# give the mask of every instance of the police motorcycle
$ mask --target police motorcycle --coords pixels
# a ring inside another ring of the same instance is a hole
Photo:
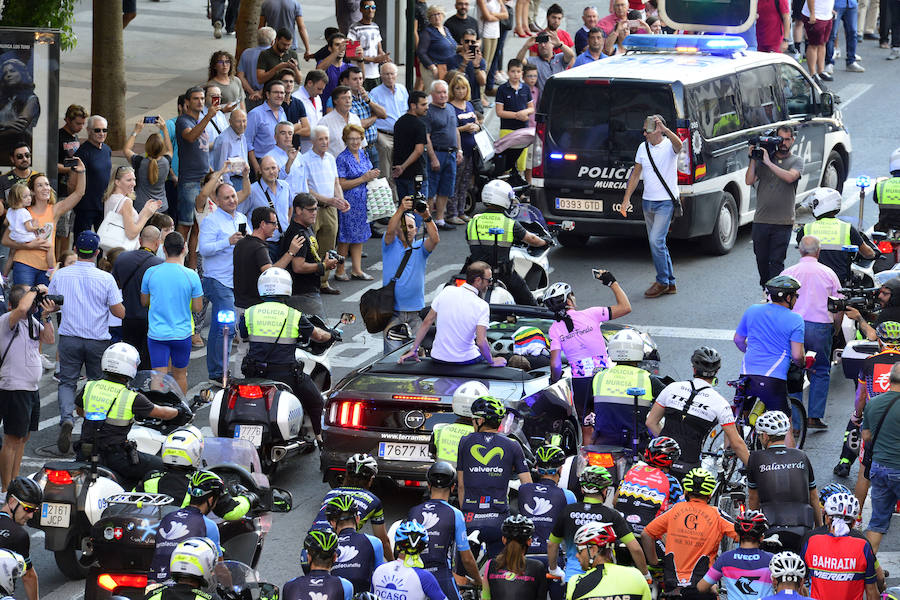
[[[129,389],[143,394],[155,404],[175,408],[184,407],[180,414],[190,415],[206,402],[205,395],[198,395],[189,404],[177,383],[168,373],[164,375],[152,370],[138,371],[128,386]],[[150,417],[144,418],[136,417],[128,436],[129,441],[134,442],[138,451],[153,455],[158,455],[166,438],[172,431],[190,423],[192,419],[183,418],[166,421]]]
[[[222,600],[277,600],[280,596],[280,588],[273,584],[259,581],[255,570],[240,561],[229,560],[216,563],[214,571],[214,590]]]
[[[470,216],[475,215],[477,203],[481,199],[483,188],[490,182],[497,179],[505,181],[510,184],[517,196],[523,197],[528,195],[531,186],[518,172],[515,167],[519,154],[535,141],[534,128],[522,128],[498,140],[494,140],[486,129],[482,130],[491,143],[483,145],[477,144],[476,162],[474,170],[474,183],[468,191],[465,204],[465,213]]]

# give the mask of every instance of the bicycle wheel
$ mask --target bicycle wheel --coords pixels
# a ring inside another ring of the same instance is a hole
[[[799,431],[799,435],[795,435],[795,439],[796,447],[802,449],[805,443],[807,432],[807,413],[802,401],[794,398],[790,398],[790,405],[792,413],[792,425],[795,431]]]
[[[740,513],[743,502],[743,496],[735,493],[725,493],[718,499],[717,506],[720,512],[733,519]],[[727,552],[735,547],[739,544],[727,536],[724,536],[720,544],[720,552]]]
[[[719,425],[716,425],[704,439],[701,449],[702,452],[717,453],[723,448],[725,437],[723,430]]]

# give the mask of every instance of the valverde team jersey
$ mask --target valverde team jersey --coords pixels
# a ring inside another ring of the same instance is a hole
[[[518,493],[519,513],[533,520],[535,528],[527,554],[536,555],[547,554],[547,541],[558,517],[566,506],[577,501],[576,497],[570,490],[561,488],[551,479],[544,478],[535,483],[531,483],[520,486]]]
[[[407,512],[407,518],[415,520],[422,524],[428,533],[428,544],[426,550],[422,552],[421,557],[426,568],[430,570],[435,569],[449,570],[454,551],[464,551],[470,548],[462,512],[442,499],[423,503],[413,507]]]
[[[332,575],[326,570],[313,570],[307,575],[295,578],[285,583],[280,596],[285,600],[350,600],[353,595],[353,588],[350,582],[341,577]]]
[[[519,443],[499,433],[473,432],[460,440],[457,461],[457,470],[462,472],[465,496],[461,507],[467,523],[476,515],[489,516],[504,516],[509,512],[507,492],[509,480],[519,474],[529,472],[522,449]]]
[[[829,533],[811,536],[803,548],[802,555],[809,570],[811,585],[810,593],[814,598],[832,600],[863,600],[865,596],[865,585],[876,583],[876,561],[872,548],[867,540],[849,536],[837,537]]]
[[[770,525],[813,527],[814,523],[814,515],[810,500],[810,490],[817,487],[812,465],[805,452],[782,445],[772,445],[767,449],[751,452],[747,466],[747,479],[748,487],[758,492],[760,505]]]
[[[683,491],[678,481],[659,468],[640,462],[628,471],[618,486],[615,508],[621,513],[636,533],[640,534],[649,522],[676,503],[684,499]]]
[[[344,578],[353,585],[354,593],[369,591],[372,572],[384,562],[382,542],[374,536],[357,532],[353,527],[346,527],[338,533],[338,555],[331,569],[331,574]]]
[[[742,363],[742,374],[765,376],[785,380],[791,359],[791,342],[804,343],[805,324],[802,317],[783,305],[767,303],[753,305],[745,311],[735,333],[747,338],[747,348]]]
[[[601,332],[601,323],[610,321],[610,309],[606,307],[592,307],[582,310],[568,310],[567,315],[571,318],[574,328],[570,333],[565,321],[557,321],[549,328],[550,349],[563,351],[571,368],[573,377],[592,377],[595,371],[608,368],[609,362],[605,340]]]
[[[329,491],[323,498],[321,507],[316,517],[314,524],[312,528],[319,528],[329,526],[327,519],[325,518],[324,509],[325,505],[331,499],[337,496],[345,494],[352,496],[356,502],[360,517],[360,527],[367,522],[374,524],[384,524],[385,520],[381,500],[371,492],[363,488],[346,486],[342,486]]]
[[[627,543],[635,538],[631,528],[619,512],[604,505],[595,499],[585,498],[585,501],[567,505],[557,519],[549,540],[559,544],[565,543],[566,553],[565,575],[564,580],[568,581],[574,576],[584,572],[576,556],[576,549],[573,541],[575,533],[585,523],[596,522],[611,523],[618,542]]]
[[[865,386],[869,399],[878,395],[889,391],[889,376],[891,368],[896,362],[900,361],[900,352],[890,349],[886,349],[865,359],[858,375],[858,383]]]
[[[651,600],[651,593],[649,587],[643,575],[636,568],[609,563],[605,563],[569,580],[566,589],[566,600]]]
[[[720,587],[726,589],[728,600],[756,600],[761,597],[771,595],[773,591],[773,584],[769,568],[769,564],[773,554],[757,548],[736,548],[725,553],[718,557],[713,565],[707,572],[703,579],[710,584],[720,583]]]
[[[404,566],[401,558],[396,560],[383,564],[376,569],[372,576],[372,590],[377,598],[381,600],[442,600],[447,599],[434,576],[424,569]]]

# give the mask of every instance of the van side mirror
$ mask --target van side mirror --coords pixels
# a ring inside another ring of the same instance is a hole
[[[833,116],[834,112],[835,99],[833,93],[825,91],[820,93],[820,99],[819,114],[824,117],[829,117]]]

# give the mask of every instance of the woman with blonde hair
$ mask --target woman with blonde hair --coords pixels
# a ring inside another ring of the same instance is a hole
[[[134,168],[126,166],[121,166],[116,169],[104,196],[104,215],[113,212],[121,214],[126,237],[130,240],[135,240],[151,216],[158,210],[163,201],[158,200],[148,200],[140,211],[135,211],[133,202],[136,179]]]
[[[132,151],[137,136],[142,130],[144,126],[143,121],[137,122],[132,133],[128,137],[123,148],[123,152],[136,174],[135,196],[133,201],[134,209],[139,211],[143,209],[148,200],[154,199],[160,201],[160,206],[157,210],[164,211],[168,209],[168,205],[165,189],[165,183],[171,171],[173,151],[164,120],[157,116],[154,124],[161,131],[152,133],[145,142],[145,155],[141,155]]]
[[[336,158],[336,163],[339,181],[345,199],[350,205],[349,211],[338,213],[339,226],[337,240],[337,252],[345,256],[349,253],[352,263],[352,271],[350,275],[345,274],[345,264],[338,264],[334,278],[339,281],[347,281],[351,279],[370,280],[374,278],[362,270],[362,245],[371,235],[371,229],[367,219],[367,191],[366,184],[380,176],[379,168],[374,170],[366,152],[360,148],[366,134],[360,125],[350,124],[343,128],[342,139],[346,147]]]
[[[9,208],[6,214],[5,218],[10,234],[11,239],[16,242],[25,243],[44,237],[48,237],[52,232],[52,225],[42,226],[32,216],[28,209],[32,202],[32,194],[25,183],[20,182],[12,185],[8,192],[7,203]],[[3,276],[7,277],[14,261],[15,250],[11,249],[3,270]],[[54,265],[54,255],[48,251],[46,268],[51,269]]]
[[[460,136],[461,148],[463,152],[463,162],[457,166],[456,180],[453,197],[448,201],[445,218],[447,222],[457,225],[465,224],[470,218],[465,214],[466,198],[472,183],[474,170],[476,146],[475,135],[481,128],[479,117],[470,101],[471,95],[470,84],[465,76],[457,73],[448,84],[449,92],[449,103],[453,108],[457,117],[457,126]]]

